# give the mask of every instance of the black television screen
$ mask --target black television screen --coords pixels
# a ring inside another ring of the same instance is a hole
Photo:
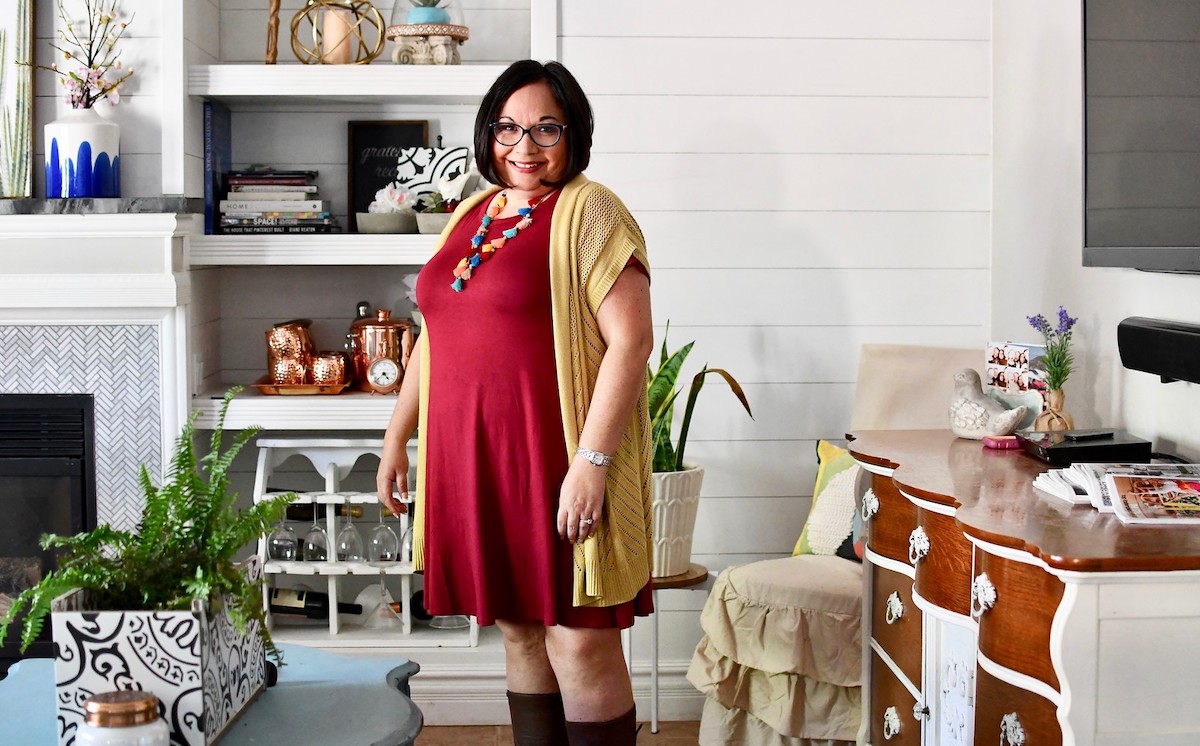
[[[1200,0],[1084,0],[1084,141],[1085,145],[1084,226],[1083,265],[1126,267],[1161,271],[1200,272]]]

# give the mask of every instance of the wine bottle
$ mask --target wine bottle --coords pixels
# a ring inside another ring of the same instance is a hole
[[[327,619],[329,615],[330,603],[328,594],[313,591],[277,588],[271,591],[269,606],[270,613],[297,616],[303,616],[310,619]],[[337,602],[338,613],[363,614],[363,607],[359,604]]]
[[[313,503],[290,504],[286,509],[286,519],[292,521],[312,521],[314,517],[314,511],[318,506]],[[340,504],[332,507],[336,507],[336,515],[341,517],[362,518],[364,514],[364,509],[362,505]],[[325,511],[321,510],[316,513],[318,519],[324,519]]]

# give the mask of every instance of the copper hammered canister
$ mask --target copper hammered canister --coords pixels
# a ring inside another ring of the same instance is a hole
[[[310,319],[296,319],[276,324],[266,332],[266,340],[268,355],[267,366],[271,382],[277,385],[294,385],[307,383],[315,349],[309,330],[312,323]]]
[[[357,387],[365,391],[372,390],[366,380],[366,370],[369,363],[377,358],[386,357],[395,360],[403,371],[406,367],[414,346],[414,339],[411,322],[391,318],[391,310],[376,310],[374,315],[354,321],[351,325],[347,344],[350,354],[354,380]]]
[[[311,369],[311,380],[314,385],[335,385],[345,383],[347,372],[347,354],[339,351],[322,351],[313,358]]]

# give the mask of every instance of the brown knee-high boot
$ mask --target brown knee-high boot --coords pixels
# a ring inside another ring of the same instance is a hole
[[[562,698],[560,693],[528,694],[510,692],[507,692],[515,746],[569,746]]]
[[[635,746],[638,728],[636,718],[636,708],[631,708],[627,713],[611,720],[603,722],[579,722],[567,721],[566,726],[570,746]]]

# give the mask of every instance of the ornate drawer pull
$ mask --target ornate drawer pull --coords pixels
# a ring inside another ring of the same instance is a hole
[[[1003,715],[1000,726],[1000,746],[1023,746],[1025,742],[1025,733],[1016,712]]]
[[[893,591],[886,600],[886,609],[885,620],[887,624],[891,625],[898,621],[902,618],[904,611],[904,605],[897,591]]]
[[[909,539],[909,557],[910,563],[915,564],[928,554],[930,550],[930,540],[923,527],[919,526],[911,532]]]
[[[901,729],[901,722],[897,710],[895,706],[886,707],[883,717],[883,728],[884,738],[889,740],[900,733]]]
[[[872,489],[868,489],[864,494],[862,500],[862,505],[860,511],[860,516],[865,524],[879,511],[879,501]]]
[[[982,573],[972,581],[971,592],[971,616],[975,619],[980,619],[984,612],[993,607],[997,599],[997,592],[995,587],[988,577],[986,573]]]

